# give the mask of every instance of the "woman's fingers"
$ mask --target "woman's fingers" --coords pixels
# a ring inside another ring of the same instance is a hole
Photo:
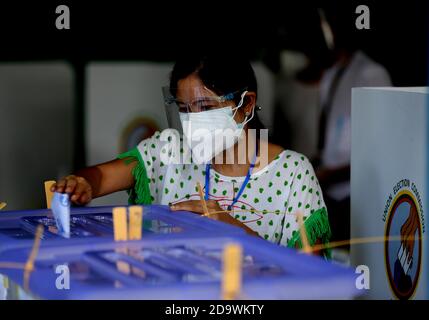
[[[65,188],[65,192],[70,194],[74,193],[76,188],[78,184],[76,178],[74,177],[70,178],[67,178],[67,183]]]
[[[205,214],[204,209],[201,204],[201,200],[190,200],[186,201],[180,202],[173,204],[175,205],[170,205],[170,209],[173,211],[179,211],[181,210],[186,211],[190,211],[199,214]],[[206,205],[209,212],[217,212],[222,211],[222,210],[216,200],[206,200]]]
[[[71,197],[71,201],[77,201],[86,190],[87,188],[86,184],[81,181],[80,180],[80,184],[77,178],[76,180],[76,184],[74,192],[72,196]]]
[[[215,210],[219,210],[219,211],[223,209],[219,206],[219,205],[217,201],[213,200],[207,200],[206,203],[209,210],[211,209]]]
[[[67,184],[67,180],[64,178],[60,180],[51,187],[51,191],[54,192],[58,192],[63,193],[66,185]]]
[[[78,203],[81,204],[86,204],[91,201],[92,198],[89,192],[88,191],[84,193],[83,193],[79,199],[78,198]]]
[[[86,193],[82,194],[79,198],[73,198],[75,199],[77,200],[71,200],[74,204],[79,205],[83,205],[87,204],[90,200],[90,199],[87,195]]]
[[[87,181],[82,177],[71,175],[60,180],[50,188],[52,192],[67,193],[70,195],[70,200],[77,204],[85,204],[92,200],[92,191],[91,187]]]
[[[176,203],[175,204],[170,206],[170,209],[173,211],[190,211],[196,213],[202,214],[204,213],[201,204],[200,200],[187,200],[189,201],[185,201]]]
[[[50,189],[51,192],[55,192],[57,188],[58,184],[57,186],[57,183],[53,183],[50,188]]]

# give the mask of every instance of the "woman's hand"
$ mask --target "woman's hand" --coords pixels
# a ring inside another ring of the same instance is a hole
[[[115,192],[129,189],[133,187],[135,182],[132,172],[133,168],[137,165],[137,161],[126,161],[129,160],[134,160],[131,158],[129,159],[117,159],[90,167],[84,168],[78,171],[73,175],[69,175],[59,181],[50,188],[52,192],[68,193],[72,202],[79,205],[84,205],[88,203],[94,198],[106,195]]]
[[[190,200],[186,201],[180,202],[170,205],[170,209],[173,211],[190,211],[196,213],[200,215],[204,215],[205,213],[200,200]],[[219,205],[217,201],[213,200],[206,200],[206,204],[209,214],[210,218],[215,220],[222,221],[229,218],[225,217],[230,215],[222,209]]]
[[[70,195],[70,200],[74,203],[80,205],[84,205],[88,203],[92,200],[92,187],[86,179],[82,177],[73,175],[69,175],[59,181],[50,188],[52,192],[66,193]]]
[[[206,200],[206,205],[209,213],[208,217],[215,220],[224,222],[232,225],[237,226],[245,230],[249,234],[253,235],[258,236],[258,233],[254,231],[242,223],[235,219],[226,211],[222,209],[219,205],[217,201],[213,200]],[[202,204],[200,200],[190,200],[186,201],[180,202],[170,205],[170,209],[173,211],[190,211],[200,215],[204,215],[205,213]]]
[[[401,242],[405,249],[408,254],[408,261],[412,260],[414,250],[415,234],[418,228],[419,220],[418,213],[413,205],[411,207],[406,222],[402,226],[400,230],[401,236]]]

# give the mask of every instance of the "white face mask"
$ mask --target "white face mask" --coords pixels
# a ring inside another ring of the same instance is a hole
[[[247,90],[242,94],[240,103],[234,108],[230,106],[213,110],[191,113],[179,113],[185,138],[192,152],[194,162],[200,164],[207,163],[218,154],[223,151],[232,147],[241,138],[244,126],[254,117],[254,107],[251,116],[248,120],[247,116],[242,123],[237,124],[234,118],[236,111],[242,106]]]

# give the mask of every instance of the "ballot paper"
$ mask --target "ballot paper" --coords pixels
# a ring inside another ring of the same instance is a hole
[[[70,204],[69,195],[65,193],[59,193],[55,192],[53,196],[51,204],[51,209],[52,209],[58,231],[58,235],[66,238],[70,238]]]

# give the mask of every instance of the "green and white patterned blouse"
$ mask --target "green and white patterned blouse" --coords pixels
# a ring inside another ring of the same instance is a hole
[[[330,235],[330,230],[325,205],[320,187],[311,164],[305,156],[290,150],[284,150],[270,163],[263,169],[253,173],[245,189],[233,208],[231,215],[259,234],[264,239],[284,246],[295,247],[296,243],[301,246],[298,224],[295,213],[302,212],[310,244],[313,245],[318,238],[324,243],[328,242]],[[172,203],[188,200],[198,200],[197,181],[204,187],[205,181],[205,165],[187,164],[167,164],[162,161],[160,156],[164,145],[160,138],[160,133],[156,132],[152,137],[142,141],[137,147],[118,156],[122,159],[130,158],[139,162],[133,171],[135,186],[130,192],[130,203],[145,204],[153,203],[166,205]],[[241,186],[246,177],[228,177],[217,172],[212,168],[210,172],[210,183],[209,198],[217,201],[222,208],[226,209]]]

